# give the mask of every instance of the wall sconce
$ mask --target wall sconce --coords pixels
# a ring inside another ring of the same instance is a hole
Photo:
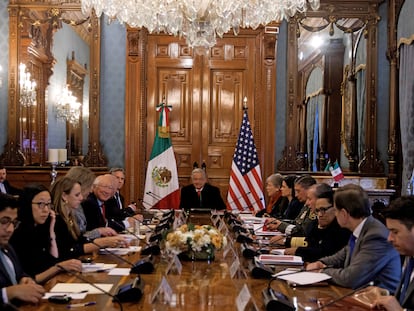
[[[20,104],[24,107],[29,107],[34,106],[37,104],[36,83],[34,80],[31,80],[31,76],[30,72],[26,69],[26,65],[22,63],[20,63],[19,68],[19,74],[20,96]]]
[[[57,118],[67,121],[75,125],[79,122],[80,115],[81,111],[81,104],[78,102],[76,97],[72,95],[72,93],[66,85],[61,92],[61,94],[58,99],[56,103],[56,112]]]

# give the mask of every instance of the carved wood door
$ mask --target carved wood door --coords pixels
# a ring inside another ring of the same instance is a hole
[[[177,161],[178,171],[182,184],[188,184],[194,161],[200,165],[205,162],[210,183],[220,186],[224,195],[228,183],[231,164],[242,116],[242,104],[244,95],[252,100],[254,93],[254,47],[254,38],[231,38],[211,49],[211,54],[199,53],[189,54],[193,51],[173,37],[150,36],[148,47],[148,101],[147,106],[148,142],[153,141],[158,117],[154,107],[165,97],[166,103],[172,107],[170,114],[170,130]],[[146,153],[150,154],[152,145],[148,143]]]
[[[177,162],[180,186],[189,184],[194,161],[200,166],[205,163],[209,182],[220,188],[224,199],[227,194],[231,164],[243,113],[243,97],[247,97],[248,112],[261,162],[268,164],[268,171],[272,172],[274,167],[272,152],[268,154],[261,152],[265,145],[273,150],[274,113],[275,97],[273,88],[268,97],[263,90],[273,82],[275,69],[274,59],[264,65],[263,30],[250,31],[243,35],[227,37],[219,40],[216,46],[207,51],[188,48],[184,41],[172,36],[156,35],[148,35],[140,48],[130,49],[129,68],[127,72],[127,85],[134,85],[132,78],[142,81],[142,72],[135,70],[142,64],[146,78],[145,86],[137,84],[135,90],[127,90],[127,132],[134,137],[126,147],[126,167],[127,171],[134,167],[139,167],[141,171],[134,171],[126,195],[136,192],[136,183],[141,188],[138,197],[143,193],[146,166],[152,147],[159,115],[156,111],[156,106],[165,98],[166,104],[173,106],[169,116],[171,137]],[[134,160],[130,156],[136,148],[133,144],[142,146],[146,159],[143,164],[142,157]],[[130,45],[136,42],[133,30],[129,32]],[[139,119],[144,120],[139,123],[141,132],[134,134]],[[135,56],[145,50],[146,60]],[[141,107],[137,106],[137,98],[142,98]],[[139,89],[145,89],[145,96],[139,93]],[[269,115],[264,111],[270,108]],[[275,40],[273,40],[273,58]],[[264,75],[266,68],[270,72]],[[263,167],[261,172],[268,172]]]

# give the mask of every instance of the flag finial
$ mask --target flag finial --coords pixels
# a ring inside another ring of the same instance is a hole
[[[247,96],[245,96],[243,100],[243,110],[247,110],[248,109],[247,104]]]

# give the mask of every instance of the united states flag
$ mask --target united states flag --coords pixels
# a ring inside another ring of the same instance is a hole
[[[264,208],[263,185],[259,161],[250,124],[247,113],[247,110],[245,110],[233,159],[230,180],[227,202],[228,209],[233,210],[259,210]]]

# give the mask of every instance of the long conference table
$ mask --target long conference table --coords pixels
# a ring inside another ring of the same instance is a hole
[[[236,258],[231,252],[224,257],[222,252],[217,252],[214,261],[181,261],[182,267],[181,274],[171,268],[171,260],[163,254],[154,257],[153,263],[155,268],[153,273],[140,275],[143,282],[142,291],[142,297],[136,302],[126,302],[122,303],[123,310],[184,310],[192,311],[197,310],[203,311],[218,310],[222,311],[231,310],[266,310],[261,292],[269,286],[269,279],[255,279],[251,277],[248,265],[250,260],[241,257],[238,243],[234,243],[240,263],[239,271],[231,277],[230,269]],[[352,290],[332,285],[293,287],[281,280],[272,280],[271,287],[289,297],[298,310],[316,310],[318,306],[318,299],[326,303],[351,292]],[[109,283],[113,285],[109,293],[114,296],[120,287],[132,283],[138,275],[132,274],[125,276],[112,276],[105,272],[82,273],[79,277],[73,274],[65,273],[60,274],[48,281],[45,285],[47,292],[58,283],[84,283],[80,278],[85,279],[92,283]],[[88,294],[84,300],[72,300],[69,304],[76,304],[94,302],[94,305],[72,308],[76,310],[121,310],[120,306],[108,294]],[[69,310],[67,305],[52,303],[45,299],[37,305],[25,305],[19,306],[19,310],[53,311],[64,310]],[[113,255],[96,253],[91,255],[94,262],[115,263],[119,267],[129,268],[129,264]],[[341,300],[341,301],[322,309],[325,310],[368,310],[361,307],[350,305]],[[163,281],[171,290],[167,302],[162,294],[157,294]],[[140,259],[142,255],[138,252],[122,256],[128,261],[134,263]],[[211,222],[206,215],[193,217],[190,222],[203,224]],[[241,303],[241,295],[250,298],[247,302]]]

